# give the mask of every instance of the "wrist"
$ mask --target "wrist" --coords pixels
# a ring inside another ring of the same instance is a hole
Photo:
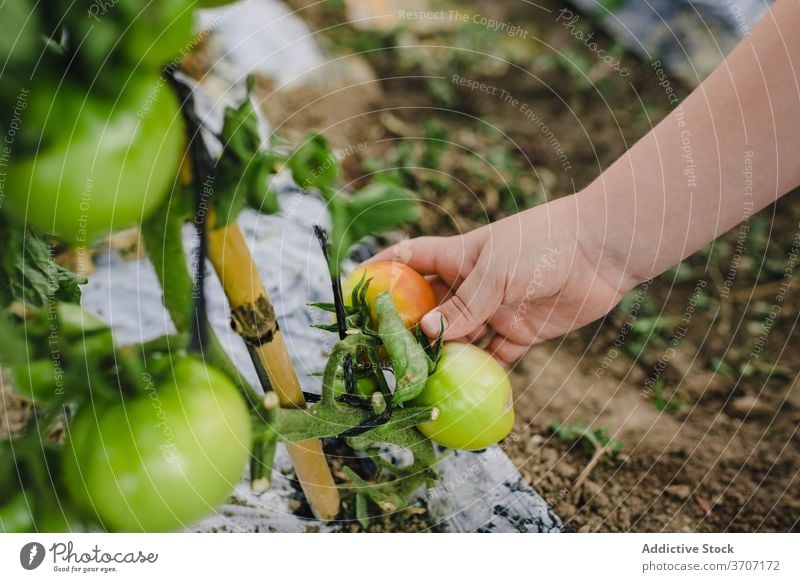
[[[621,225],[613,223],[610,219],[607,203],[601,192],[595,192],[591,185],[572,196],[578,223],[576,234],[578,251],[590,264],[595,266],[597,275],[603,278],[608,284],[624,294],[651,278],[648,274],[639,272],[634,260],[631,245],[625,243],[627,238]]]

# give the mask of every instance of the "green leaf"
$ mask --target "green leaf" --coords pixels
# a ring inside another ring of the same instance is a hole
[[[428,364],[429,360],[423,348],[406,328],[397,312],[389,292],[383,292],[376,298],[376,307],[379,318],[378,334],[383,342],[390,359],[396,382],[393,402],[399,404],[408,401],[418,396],[426,384],[429,373]]]
[[[679,412],[683,405],[682,400],[675,395],[666,395],[663,379],[659,378],[652,384],[653,398],[653,403],[656,409],[660,411],[664,411],[672,413]]]
[[[63,377],[64,373],[58,369],[52,360],[43,357],[43,359],[33,360],[23,363],[11,369],[11,374],[16,392],[37,404],[49,403],[56,399],[59,393],[59,376]]]
[[[440,329],[438,333],[437,338],[432,345],[430,341],[426,335],[422,331],[419,325],[415,325],[413,329],[415,337],[424,350],[428,359],[429,374],[433,374],[441,357],[442,350],[444,342],[443,338],[444,334],[444,322],[442,318],[440,322]]]
[[[315,188],[321,191],[326,198],[330,198],[329,189],[333,188],[340,175],[340,166],[327,140],[321,133],[311,132],[305,136],[300,145],[288,158],[288,164],[292,172],[295,183],[304,190]]]
[[[364,530],[367,530],[370,524],[370,517],[368,509],[367,499],[366,495],[360,492],[356,492],[355,497],[355,507],[356,519]]]
[[[273,149],[276,142],[272,141],[269,149],[264,150],[259,129],[258,117],[250,97],[254,84],[253,77],[248,77],[246,98],[236,107],[229,107],[225,109],[223,127],[220,135],[224,148],[213,168],[213,176],[201,177],[203,190],[213,197],[213,201],[217,214],[217,226],[221,227],[234,221],[245,206],[249,205],[261,213],[275,213],[280,210],[276,194],[268,185],[269,176],[276,171],[285,158],[277,146]]]
[[[76,303],[80,301],[80,285],[86,282],[84,278],[55,263],[51,247],[46,236],[0,217],[0,244],[3,250],[0,260],[0,306],[6,306],[15,301],[23,302],[27,307],[38,308],[46,306],[50,301],[63,301]]]
[[[280,206],[277,193],[274,189],[269,186],[268,181],[271,174],[275,172],[274,164],[270,155],[262,152],[258,155],[258,159],[252,166],[247,174],[247,188],[245,192],[249,206],[262,214],[274,214],[280,211]]]
[[[624,443],[618,439],[611,439],[607,444],[608,451],[612,456],[621,453],[624,448]]]
[[[352,291],[349,298],[351,304],[347,305],[347,299],[345,299],[345,308],[352,316],[347,323],[353,322],[354,326],[360,328],[369,326],[371,322],[370,307],[366,299],[367,292],[372,279],[367,279],[365,271]]]
[[[410,191],[395,184],[381,181],[373,183],[350,197],[340,194],[329,202],[332,222],[331,243],[331,262],[334,273],[338,275],[338,269],[353,244],[366,236],[388,231],[407,223],[414,222],[419,219],[419,208],[416,196]]]
[[[247,158],[252,153],[259,150],[261,146],[261,138],[258,128],[258,118],[250,98],[254,85],[254,77],[247,77],[246,97],[237,107],[226,107],[223,116],[223,127],[221,133],[221,137],[224,143],[225,149],[243,158]]]
[[[323,311],[332,313],[336,313],[336,307],[334,303],[330,302],[311,302],[307,304],[310,307],[314,307]]]
[[[350,228],[352,240],[356,241],[367,235],[394,229],[403,224],[419,220],[419,209],[416,197],[411,191],[387,182],[374,182],[354,195],[349,202],[349,212],[351,220]]]
[[[27,360],[28,347],[24,331],[20,326],[13,322],[4,314],[0,314],[0,365],[9,367],[24,364]]]
[[[310,325],[310,327],[333,333],[338,333],[338,325],[334,324],[315,323]]]
[[[562,442],[569,444],[579,442],[583,444],[583,453],[590,457],[595,451],[604,447],[606,448],[606,456],[613,457],[622,451],[624,446],[621,440],[610,438],[607,428],[603,427],[599,427],[593,430],[589,428],[587,424],[581,421],[578,421],[571,425],[553,422],[548,429],[555,434]]]

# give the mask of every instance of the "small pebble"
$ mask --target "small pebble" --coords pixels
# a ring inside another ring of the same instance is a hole
[[[730,413],[740,418],[751,417],[767,417],[776,414],[775,408],[757,398],[751,395],[746,395],[738,398],[733,401],[729,408]]]
[[[555,470],[559,475],[565,478],[570,479],[577,475],[577,470],[571,465],[567,463],[563,462],[556,465]]]
[[[693,490],[691,486],[687,485],[672,485],[665,488],[665,493],[682,500],[688,499],[692,494]]]

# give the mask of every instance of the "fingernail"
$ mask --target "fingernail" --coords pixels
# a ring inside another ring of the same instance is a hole
[[[420,322],[423,332],[430,337],[437,337],[443,324],[446,329],[447,324],[440,312],[434,310],[425,315]]]

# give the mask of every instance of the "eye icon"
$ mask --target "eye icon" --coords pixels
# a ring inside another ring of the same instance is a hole
[[[40,566],[45,557],[45,549],[43,545],[37,542],[30,542],[23,546],[20,552],[20,562],[23,568],[27,570],[33,570]]]

